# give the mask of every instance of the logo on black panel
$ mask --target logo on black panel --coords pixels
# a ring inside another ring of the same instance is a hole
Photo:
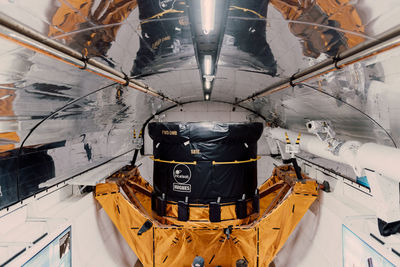
[[[173,191],[182,192],[191,192],[191,185],[187,183],[190,181],[191,177],[191,171],[189,167],[187,165],[183,164],[179,164],[174,167],[173,172],[173,177],[176,183],[173,183]]]
[[[173,8],[176,1],[177,0],[159,0],[159,4],[160,8],[164,10],[165,12],[165,10],[169,10]]]

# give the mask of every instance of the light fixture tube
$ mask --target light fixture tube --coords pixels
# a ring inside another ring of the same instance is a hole
[[[204,33],[204,34],[208,34],[212,31],[214,30],[215,18],[215,1],[217,0],[200,0],[201,2],[201,17],[202,29]]]
[[[208,81],[207,78],[204,82],[204,86],[205,90],[210,90],[211,88],[211,81]]]
[[[212,56],[210,55],[205,55],[204,57],[203,66],[204,64],[203,68],[204,66],[203,73],[205,75],[211,75],[212,73]]]

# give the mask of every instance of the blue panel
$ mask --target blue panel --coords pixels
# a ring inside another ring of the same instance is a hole
[[[356,181],[357,183],[365,186],[369,188],[370,188],[370,186],[368,180],[366,176],[361,176],[363,177],[357,177],[357,181]]]

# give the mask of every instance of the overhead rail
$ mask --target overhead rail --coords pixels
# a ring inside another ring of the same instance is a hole
[[[156,91],[142,82],[131,79],[124,73],[116,70],[87,56],[40,33],[24,25],[12,18],[4,14],[0,13],[0,37],[6,39],[31,50],[45,55],[68,64],[95,74],[136,90],[172,103],[179,104],[178,102]]]
[[[269,86],[243,99],[237,101],[236,104],[238,104],[282,90],[289,87],[294,87],[297,83],[305,82],[323,75],[337,70],[354,63],[358,62],[400,46],[400,26],[397,26],[375,37],[374,39],[368,40],[344,51],[332,58],[328,59],[294,74],[290,77]]]

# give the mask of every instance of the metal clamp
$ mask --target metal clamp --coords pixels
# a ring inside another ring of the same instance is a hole
[[[82,67],[78,67],[83,70],[87,68],[87,63],[89,59],[87,56],[83,55],[82,56],[81,60],[84,64],[84,66]]]
[[[339,70],[343,68],[338,66],[338,62],[341,60],[339,56],[337,55],[335,55],[332,59],[335,67],[338,71]]]
[[[295,78],[294,77],[294,73],[290,78],[289,82],[290,86],[294,88],[294,87],[297,85],[293,83],[293,82]]]
[[[130,82],[130,78],[129,77],[126,73],[122,72],[122,73],[124,76],[123,80],[124,79],[125,80],[125,84],[122,85],[124,86],[128,86]]]

